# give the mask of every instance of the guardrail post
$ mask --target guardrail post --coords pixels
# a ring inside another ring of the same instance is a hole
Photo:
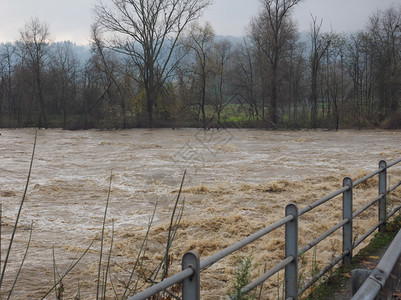
[[[182,262],[182,270],[189,268],[192,268],[194,271],[193,275],[183,280],[182,285],[182,300],[200,300],[200,262],[198,253],[195,251],[190,251],[183,255]]]
[[[285,297],[286,299],[290,298],[297,299],[298,293],[298,207],[294,204],[290,204],[286,206],[286,216],[292,215],[295,219],[285,224],[285,254],[286,258],[291,256],[294,258],[292,262],[285,267]]]
[[[386,197],[387,191],[387,165],[386,161],[383,160],[379,162],[379,168],[380,168],[384,169],[379,173],[379,195],[384,195],[379,201],[379,222],[383,222],[384,223],[379,226],[379,232],[383,232],[386,228],[387,216],[386,208],[387,209]]]
[[[347,177],[343,181],[343,187],[349,187],[349,189],[343,193],[343,220],[348,219],[349,221],[343,225],[343,252],[348,250],[349,254],[343,258],[343,264],[351,264],[352,260],[353,242],[353,231],[352,233],[353,225],[353,183],[351,178]]]

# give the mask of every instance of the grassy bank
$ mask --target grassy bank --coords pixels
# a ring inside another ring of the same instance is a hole
[[[344,286],[347,281],[351,279],[351,272],[353,269],[366,268],[370,266],[376,265],[376,261],[380,258],[390,244],[401,228],[401,216],[399,216],[387,224],[386,231],[376,233],[375,235],[367,246],[359,251],[357,255],[354,256],[353,261],[351,265],[344,265],[337,269],[332,275],[315,287],[307,298],[309,300],[314,300],[333,299],[333,294],[340,291],[345,288]]]

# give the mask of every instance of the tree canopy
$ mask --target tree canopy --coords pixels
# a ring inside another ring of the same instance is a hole
[[[0,127],[22,127],[26,126],[74,128],[125,128],[166,126],[177,127],[184,126],[209,128],[230,126],[274,128],[368,128],[380,126],[386,128],[401,128],[400,100],[401,92],[401,7],[392,7],[373,13],[367,21],[367,26],[355,33],[322,32],[323,19],[312,15],[310,33],[300,33],[291,15],[299,1],[293,0],[261,1],[260,13],[251,20],[248,34],[241,38],[216,36],[212,25],[198,23],[201,13],[206,10],[212,0],[101,0],[95,7],[95,21],[91,29],[90,47],[84,48],[70,42],[56,43],[52,42],[49,26],[37,19],[29,20],[21,31],[20,38],[13,43],[0,44]]]

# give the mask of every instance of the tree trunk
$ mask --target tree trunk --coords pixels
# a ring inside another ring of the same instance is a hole
[[[48,128],[48,123],[45,111],[45,107],[44,102],[42,88],[40,77],[40,73],[37,74],[38,93],[38,97],[40,108],[40,115],[39,126],[40,128],[42,118],[43,118],[44,126],[44,128]]]

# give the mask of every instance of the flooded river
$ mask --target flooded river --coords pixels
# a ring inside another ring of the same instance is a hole
[[[110,277],[115,287],[117,295],[121,296],[124,283],[137,256],[151,216],[157,205],[145,256],[142,271],[144,277],[162,257],[171,215],[183,175],[186,169],[182,197],[185,201],[181,223],[171,250],[171,274],[179,270],[181,257],[187,250],[196,249],[204,258],[283,217],[286,204],[295,203],[301,208],[341,187],[343,177],[350,176],[355,179],[374,171],[382,159],[390,162],[401,157],[401,131],[296,131],[290,132],[237,129],[204,131],[195,129],[137,130],[105,131],[92,130],[85,131],[39,130],[31,176],[2,289],[4,295],[10,288],[27,245],[32,225],[32,237],[26,259],[12,297],[16,299],[41,299],[53,285],[55,268],[58,279],[95,239],[91,249],[63,281],[65,299],[73,299],[78,293],[79,299],[95,299],[101,232],[110,182],[111,187],[106,221],[104,247],[105,264],[113,237]],[[2,208],[1,260],[3,265],[11,233],[24,191],[32,153],[35,129],[0,129],[0,197]],[[242,257],[252,257],[252,273],[262,273],[265,264],[270,265],[283,257],[283,232],[279,230],[254,245],[216,264],[202,273],[202,299],[219,299],[227,294],[230,288],[237,260]],[[341,198],[300,219],[300,247],[341,219]],[[332,258],[332,250],[341,248],[341,232],[318,246],[318,263],[327,264]],[[355,206],[366,203],[368,193],[378,194],[373,182],[355,191]],[[376,220],[376,208],[356,222],[356,233],[371,226]],[[391,169],[390,184],[400,181],[401,167],[395,167]],[[266,288],[279,289],[277,276]],[[115,299],[109,280],[108,299]],[[53,291],[47,299],[56,299]],[[311,260],[312,254],[305,259]]]

